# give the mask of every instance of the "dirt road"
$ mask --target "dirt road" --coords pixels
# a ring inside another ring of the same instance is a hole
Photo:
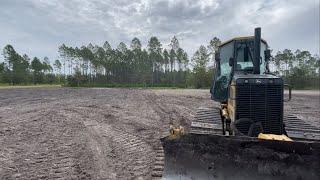
[[[169,124],[179,124],[187,127],[194,116],[197,107],[203,106],[208,107],[214,106],[207,90],[155,90],[133,89],[102,89],[94,88],[88,89],[54,88],[44,89],[0,89],[0,179],[150,179],[153,166],[155,161],[155,150],[159,145],[159,139],[163,132],[167,131]],[[288,112],[305,118],[308,122],[320,127],[320,113],[319,92],[297,93],[289,104],[284,107]]]

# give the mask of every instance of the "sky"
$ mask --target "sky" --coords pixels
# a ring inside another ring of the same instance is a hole
[[[181,47],[187,51],[190,57],[202,45],[207,45],[211,39],[215,36],[225,41],[236,36],[242,36],[253,35],[255,27],[262,27],[262,38],[267,40],[270,47],[274,53],[285,48],[307,50],[314,54],[320,54],[319,44],[320,40],[319,0],[198,0],[76,0],[0,0],[0,46],[1,50],[5,45],[10,44],[21,54],[27,54],[31,57],[36,56],[42,58],[46,56],[52,61],[59,58],[58,47],[64,43],[69,46],[81,46],[90,43],[102,46],[105,41],[109,42],[114,49],[121,41],[129,45],[134,36],[139,38],[145,48],[151,36],[158,36],[164,48],[169,48],[170,39],[175,35],[178,39]]]

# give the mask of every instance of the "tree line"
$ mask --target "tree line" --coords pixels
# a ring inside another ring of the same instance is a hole
[[[320,89],[320,59],[319,55],[313,55],[308,51],[302,51],[298,49],[294,51],[287,49],[282,51],[278,51],[274,57],[272,63],[275,68],[274,72],[280,76],[282,76],[287,83],[292,85],[295,89]]]
[[[29,56],[25,54],[21,55],[17,52],[15,50],[12,45],[8,45],[4,47],[3,52],[4,62],[0,62],[0,83],[5,83],[13,85],[20,84],[47,84],[60,83],[60,79],[63,79],[58,75],[53,74],[53,68],[51,65],[48,57],[44,57],[42,61],[39,58],[35,57],[31,60]],[[54,68],[61,68],[61,64],[58,59],[54,64]]]
[[[73,85],[93,85],[95,86],[109,84],[137,84],[141,86],[170,86],[187,87],[191,86],[199,88],[209,86],[211,80],[212,70],[207,68],[210,57],[213,57],[214,51],[220,43],[219,38],[213,38],[207,47],[201,46],[190,60],[186,52],[180,45],[178,39],[174,36],[171,40],[169,49],[163,48],[162,44],[157,37],[151,37],[145,49],[142,46],[141,41],[137,38],[133,38],[129,47],[121,41],[114,50],[107,41],[101,46],[89,44],[87,46],[75,47],[69,47],[63,44],[59,47],[59,53],[64,65],[64,74],[74,74],[68,77],[68,81]],[[190,70],[191,64],[199,68]],[[205,78],[199,81],[194,76]]]
[[[55,60],[52,65],[47,57],[41,60],[35,56],[32,60],[25,54],[21,56],[10,44],[4,47],[3,52],[4,62],[0,63],[0,83],[17,84],[54,84],[64,84],[70,86],[138,86],[148,87],[150,86],[179,87],[189,87],[198,88],[209,87],[211,83],[214,70],[214,66],[209,66],[209,62],[214,60],[214,54],[221,42],[217,37],[212,38],[206,46],[201,45],[191,58],[180,45],[178,39],[174,36],[171,41],[168,49],[164,48],[162,44],[157,37],[151,37],[144,49],[139,38],[133,38],[128,47],[123,41],[119,43],[116,48],[112,48],[107,40],[102,46],[90,44],[79,47],[73,47],[63,44],[58,48],[59,60]],[[303,88],[308,86],[312,88],[319,88],[319,67],[320,63],[319,56],[313,55],[307,51],[296,50],[295,52],[287,49],[281,52],[277,52],[273,58],[272,65],[275,73],[283,77],[287,81],[300,84],[296,88]],[[309,79],[315,79],[310,83]]]

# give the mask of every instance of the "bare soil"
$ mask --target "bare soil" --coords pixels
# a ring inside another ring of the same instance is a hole
[[[75,89],[71,88],[38,88],[36,89],[0,89],[0,179],[150,179],[153,165],[155,161],[155,150],[160,144],[159,138],[168,130],[169,124],[174,124],[188,127],[198,107],[210,107],[217,106],[210,98],[209,90],[165,90],[88,88]],[[319,91],[293,93],[293,100],[285,104],[285,110],[289,113],[297,115],[306,121],[320,128],[320,98]]]

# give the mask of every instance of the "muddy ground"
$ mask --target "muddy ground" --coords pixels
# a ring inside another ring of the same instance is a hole
[[[79,89],[65,88],[43,88],[39,89],[0,89],[0,179],[150,179],[153,165],[155,161],[155,150],[160,144],[159,139],[168,128],[170,124],[179,124],[185,126],[189,125],[198,107],[211,107],[216,105],[210,99],[209,90],[156,90],[134,89],[105,89],[93,88],[89,89],[83,88]],[[319,91],[300,91],[293,93],[293,100],[285,105],[286,111],[290,114],[294,114],[320,128],[320,98]]]

